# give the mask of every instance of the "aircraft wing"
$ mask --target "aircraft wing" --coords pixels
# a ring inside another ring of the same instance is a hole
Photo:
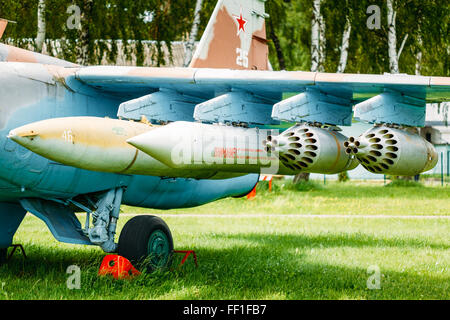
[[[276,97],[282,93],[301,92],[309,88],[316,88],[326,93],[356,101],[362,101],[389,89],[430,102],[442,102],[450,100],[450,77],[415,76],[402,74],[395,75],[389,74],[382,75],[366,74],[346,74],[293,71],[262,71],[219,69],[122,67],[106,67],[99,66],[82,68],[75,74],[77,79],[90,86],[102,91],[112,93],[140,94],[144,92],[158,91],[161,87],[182,91],[187,94],[199,95],[206,97],[212,96],[217,92],[235,90],[243,90],[267,97]]]
[[[246,105],[257,104],[258,108],[248,109],[244,117],[231,117],[230,121],[268,124],[272,120],[319,122],[337,125],[350,125],[353,105],[356,116],[369,122],[389,122],[413,126],[423,126],[426,103],[450,101],[450,77],[415,76],[400,74],[396,75],[344,74],[291,71],[265,71],[218,69],[173,68],[119,67],[99,67],[80,68],[73,77],[78,81],[105,94],[124,96],[124,100],[137,98],[166,90],[183,95],[185,100],[194,97],[191,102],[195,107],[196,120],[217,119],[215,121],[226,120],[222,115],[226,113],[231,114],[237,112],[230,105],[238,108],[240,101],[247,99]],[[252,114],[267,113],[264,121],[252,121]],[[219,99],[220,96],[227,96],[226,103]],[[389,106],[398,106],[392,110]]]

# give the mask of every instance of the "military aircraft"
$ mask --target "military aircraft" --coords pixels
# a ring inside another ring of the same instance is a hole
[[[266,14],[263,0],[219,0],[188,68],[162,68],[106,66],[82,66],[0,43],[0,203],[0,249],[3,257],[27,211],[44,221],[56,239],[61,242],[99,246],[106,252],[116,252],[134,262],[150,259],[152,268],[167,264],[174,247],[170,229],[160,218],[152,216],[135,216],[124,225],[116,244],[115,237],[121,204],[160,209],[194,207],[226,197],[240,197],[252,191],[261,173],[292,175],[303,172],[331,174],[353,169],[360,164],[373,173],[413,175],[429,170],[436,165],[437,156],[433,146],[413,130],[424,125],[426,103],[450,100],[450,78],[403,75],[335,74],[331,73],[270,71],[265,25]],[[353,119],[373,123],[373,128],[358,137],[344,137],[339,126],[351,126]],[[84,227],[74,213],[86,212]]]

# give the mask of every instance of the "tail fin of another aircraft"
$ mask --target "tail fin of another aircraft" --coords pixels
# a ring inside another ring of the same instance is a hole
[[[268,17],[265,13],[264,4],[265,0],[219,0],[199,44],[191,62],[190,67],[197,68],[219,68],[242,69],[265,70],[269,69],[267,40],[266,39],[265,18]]]
[[[56,65],[66,67],[78,67],[78,65],[66,61],[30,51],[1,43],[0,44],[0,62],[16,62],[39,63],[49,65]],[[0,18],[0,39],[1,39],[6,28],[9,23],[16,23],[16,22]]]
[[[2,19],[0,17],[0,39],[1,39],[6,28],[8,23],[8,20]]]

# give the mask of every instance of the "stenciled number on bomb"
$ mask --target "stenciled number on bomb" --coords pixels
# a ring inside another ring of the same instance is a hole
[[[73,134],[71,130],[65,130],[62,135],[63,140],[69,143],[73,143],[74,139],[73,141]]]

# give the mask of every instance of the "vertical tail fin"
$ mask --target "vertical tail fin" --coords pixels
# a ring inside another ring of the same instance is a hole
[[[264,8],[264,4],[265,0],[219,0],[197,48],[189,67],[200,68],[221,68],[242,69],[265,70],[269,70],[268,49],[266,37],[265,20],[266,16]]]
[[[6,28],[8,23],[8,20],[2,19],[0,17],[0,39],[1,39]]]

